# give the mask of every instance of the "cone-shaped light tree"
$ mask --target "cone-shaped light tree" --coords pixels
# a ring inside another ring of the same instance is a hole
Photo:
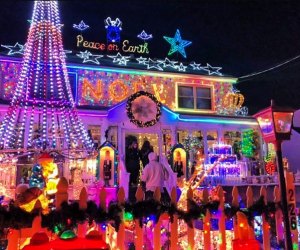
[[[87,132],[79,118],[75,107],[75,103],[72,94],[67,71],[61,31],[62,26],[60,21],[58,5],[57,1],[35,1],[33,13],[23,58],[22,67],[15,92],[12,99],[8,110],[2,122],[0,130],[0,149],[16,150],[20,152],[30,150],[65,150],[76,149],[88,152],[92,150],[93,144]]]

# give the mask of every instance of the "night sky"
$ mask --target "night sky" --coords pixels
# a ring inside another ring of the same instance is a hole
[[[106,41],[106,32],[104,26],[104,19],[110,15],[113,19],[119,17],[123,23],[123,28],[121,40],[127,39],[133,43],[141,42],[135,37],[143,30],[155,36],[149,43],[150,57],[164,59],[170,48],[169,44],[164,40],[163,36],[175,37],[176,28],[180,30],[183,39],[192,41],[192,45],[186,48],[187,60],[177,55],[171,56],[170,59],[177,60],[188,63],[194,61],[203,65],[209,64],[222,67],[222,73],[236,77],[267,69],[294,57],[300,55],[300,1],[246,1],[187,0],[183,1],[149,0],[125,0],[121,1],[105,0],[73,0],[71,1],[59,1],[61,19],[63,24],[63,37],[65,49],[76,51],[76,36],[79,32],[72,28],[73,24],[83,20],[92,28],[82,33],[85,39],[91,41]],[[240,79],[237,88],[245,95],[246,103],[251,114],[269,105],[272,97],[278,105],[289,106],[300,109],[300,58],[292,62],[281,67],[258,76]],[[16,42],[25,43],[29,26],[27,20],[32,18],[33,1],[11,1],[1,1],[0,10],[0,44],[15,44]],[[5,48],[0,48],[0,52],[6,52]]]

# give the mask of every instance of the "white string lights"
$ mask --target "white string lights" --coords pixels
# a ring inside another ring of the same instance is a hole
[[[66,68],[65,55],[62,44],[61,26],[59,15],[58,5],[57,1],[36,1],[34,5],[33,15],[30,25],[27,42],[25,47],[22,66],[16,89],[7,113],[4,118],[0,130],[0,148],[10,149],[14,149],[18,151],[34,149],[56,149],[63,150],[76,149],[85,152],[91,152],[93,144],[77,115]],[[60,139],[65,140],[65,143],[59,144]],[[102,56],[98,55],[92,59],[97,59]],[[11,47],[6,46],[11,54]],[[18,47],[17,43],[14,47]]]

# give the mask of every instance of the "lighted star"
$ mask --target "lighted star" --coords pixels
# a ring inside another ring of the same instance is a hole
[[[201,70],[200,65],[202,64],[196,64],[198,63],[194,62],[189,64],[193,69],[194,70]]]
[[[209,64],[207,62],[207,66],[203,67],[201,67],[202,70],[207,71],[209,75],[213,75],[213,74],[217,75],[222,76],[222,74],[223,73],[219,72],[222,68],[223,67],[213,67]]]
[[[188,66],[184,66],[183,63],[180,63],[179,67],[178,65],[177,67],[178,71],[185,72],[187,67]]]
[[[168,51],[168,55],[172,55],[173,53],[178,52],[185,58],[186,58],[185,47],[190,46],[192,42],[191,41],[183,40],[182,39],[180,33],[180,32],[177,28],[174,38],[172,38],[164,36],[163,37],[169,44],[170,42],[171,47],[169,53]]]
[[[89,28],[90,26],[86,24],[85,24],[83,20],[80,20],[82,21],[78,24],[73,24],[73,28],[79,30],[79,31],[83,31]]]
[[[147,69],[149,69],[153,68],[158,70],[163,71],[163,68],[161,68],[160,63],[151,59],[152,58],[149,58],[146,65],[147,65]]]
[[[161,65],[162,63],[164,68],[167,67],[175,68],[178,66],[174,65],[178,62],[176,61],[172,61],[167,58],[164,59],[166,60],[157,60]]]
[[[117,55],[113,56],[109,56],[107,57],[113,58],[113,63],[118,63],[120,65],[124,65],[126,66],[128,61],[131,61],[127,58],[130,58],[130,56],[122,56],[118,51]]]
[[[103,55],[94,55],[90,52],[86,50],[87,51],[81,52],[79,53],[81,54],[76,54],[79,58],[83,59],[83,63],[90,62],[92,62],[96,64],[100,64],[101,63],[97,60],[103,57]]]
[[[147,65],[147,58],[145,58],[141,56],[138,58],[136,58],[136,61],[138,61],[138,63],[143,65]]]
[[[0,46],[6,48],[10,51],[7,54],[7,55],[22,54],[24,53],[24,45],[22,45],[18,43],[17,42],[14,46],[10,45],[2,45]]]

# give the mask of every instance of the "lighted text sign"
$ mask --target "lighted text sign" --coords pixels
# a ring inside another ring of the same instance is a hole
[[[82,35],[78,35],[76,38],[76,43],[78,48],[85,48],[109,52],[117,52],[121,51],[127,53],[148,54],[149,54],[148,43],[145,42],[144,44],[132,45],[129,40],[124,40],[120,46],[117,44],[113,43],[107,44],[102,42],[86,41]]]

